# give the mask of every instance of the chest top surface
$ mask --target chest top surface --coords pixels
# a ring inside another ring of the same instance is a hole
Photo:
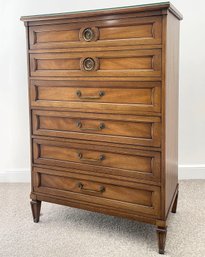
[[[147,4],[130,6],[125,7],[111,8],[104,9],[90,10],[71,12],[60,13],[48,14],[35,15],[27,16],[23,16],[22,15],[21,20],[25,22],[45,21],[54,20],[65,19],[69,19],[85,17],[92,17],[108,15],[112,15],[136,13],[147,12],[157,11],[161,11],[162,15],[169,11],[170,12],[180,20],[184,19],[183,18],[182,14],[169,2],[162,2],[160,3]]]

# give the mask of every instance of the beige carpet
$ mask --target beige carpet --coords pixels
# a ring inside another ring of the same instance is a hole
[[[32,222],[29,200],[29,191],[30,189],[28,184],[0,184],[0,257],[149,257],[160,256],[157,252],[157,244],[155,230],[154,226],[149,225],[128,220],[80,210],[62,206],[43,203],[41,221],[37,224]],[[171,214],[169,219],[167,239],[165,256],[182,257],[205,257],[205,181],[198,181],[180,181],[180,193],[177,214]]]

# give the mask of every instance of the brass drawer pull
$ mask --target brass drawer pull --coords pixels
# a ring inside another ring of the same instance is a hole
[[[98,40],[99,36],[99,29],[96,27],[87,27],[85,28],[81,28],[79,32],[79,37],[80,41],[84,41],[89,42]]]
[[[83,66],[84,70],[89,71],[90,71],[94,70],[95,66],[95,60],[92,58],[86,58],[83,62]]]
[[[105,192],[105,187],[104,186],[100,186],[99,189],[99,190],[86,189],[84,186],[85,185],[81,182],[78,182],[77,185],[80,189],[80,190],[85,192],[88,193],[95,193],[93,194],[98,193],[96,194],[100,193],[100,194],[104,192]]]
[[[82,92],[79,90],[78,91],[77,89],[76,94],[80,99],[98,99],[102,98],[105,94],[105,92],[103,91],[99,91],[98,95],[96,96],[83,96]]]
[[[95,36],[94,32],[91,28],[88,28],[84,29],[84,30],[82,34],[84,40],[88,42],[89,41],[91,41],[94,37]]]
[[[80,59],[80,68],[83,72],[84,71],[88,72],[97,71],[99,67],[99,59],[95,57],[84,57]]]
[[[80,130],[89,131],[99,131],[105,128],[105,124],[104,123],[100,123],[98,127],[94,128],[90,127],[85,128],[87,127],[84,128],[83,125],[81,121],[77,121],[76,126],[77,124],[77,126]]]
[[[79,159],[82,161],[96,163],[101,163],[104,159],[105,161],[105,155],[101,154],[98,159],[84,158],[82,153],[80,151],[78,154]]]

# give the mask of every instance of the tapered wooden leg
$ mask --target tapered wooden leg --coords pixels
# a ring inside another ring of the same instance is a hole
[[[157,227],[157,231],[156,229],[158,238],[158,244],[159,252],[160,254],[164,254],[165,247],[166,237],[167,231],[167,227]]]
[[[178,194],[176,194],[174,202],[172,208],[171,212],[174,213],[176,213],[178,200],[178,196],[179,192],[176,193]]]
[[[39,221],[40,213],[41,205],[41,201],[35,200],[33,200],[30,202],[33,216],[33,221],[36,223],[40,222]]]

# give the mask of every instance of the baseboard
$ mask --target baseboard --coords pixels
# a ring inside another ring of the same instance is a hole
[[[205,179],[205,165],[179,165],[179,180],[186,179]]]
[[[2,172],[1,170],[0,172],[0,183],[25,183],[30,182],[31,179],[30,170],[17,169],[15,170],[11,170]]]
[[[30,170],[26,169],[25,170],[21,169],[11,170],[5,172],[1,171],[0,172],[0,183],[25,183],[30,182]],[[205,179],[205,165],[179,165],[179,180],[186,179]]]

